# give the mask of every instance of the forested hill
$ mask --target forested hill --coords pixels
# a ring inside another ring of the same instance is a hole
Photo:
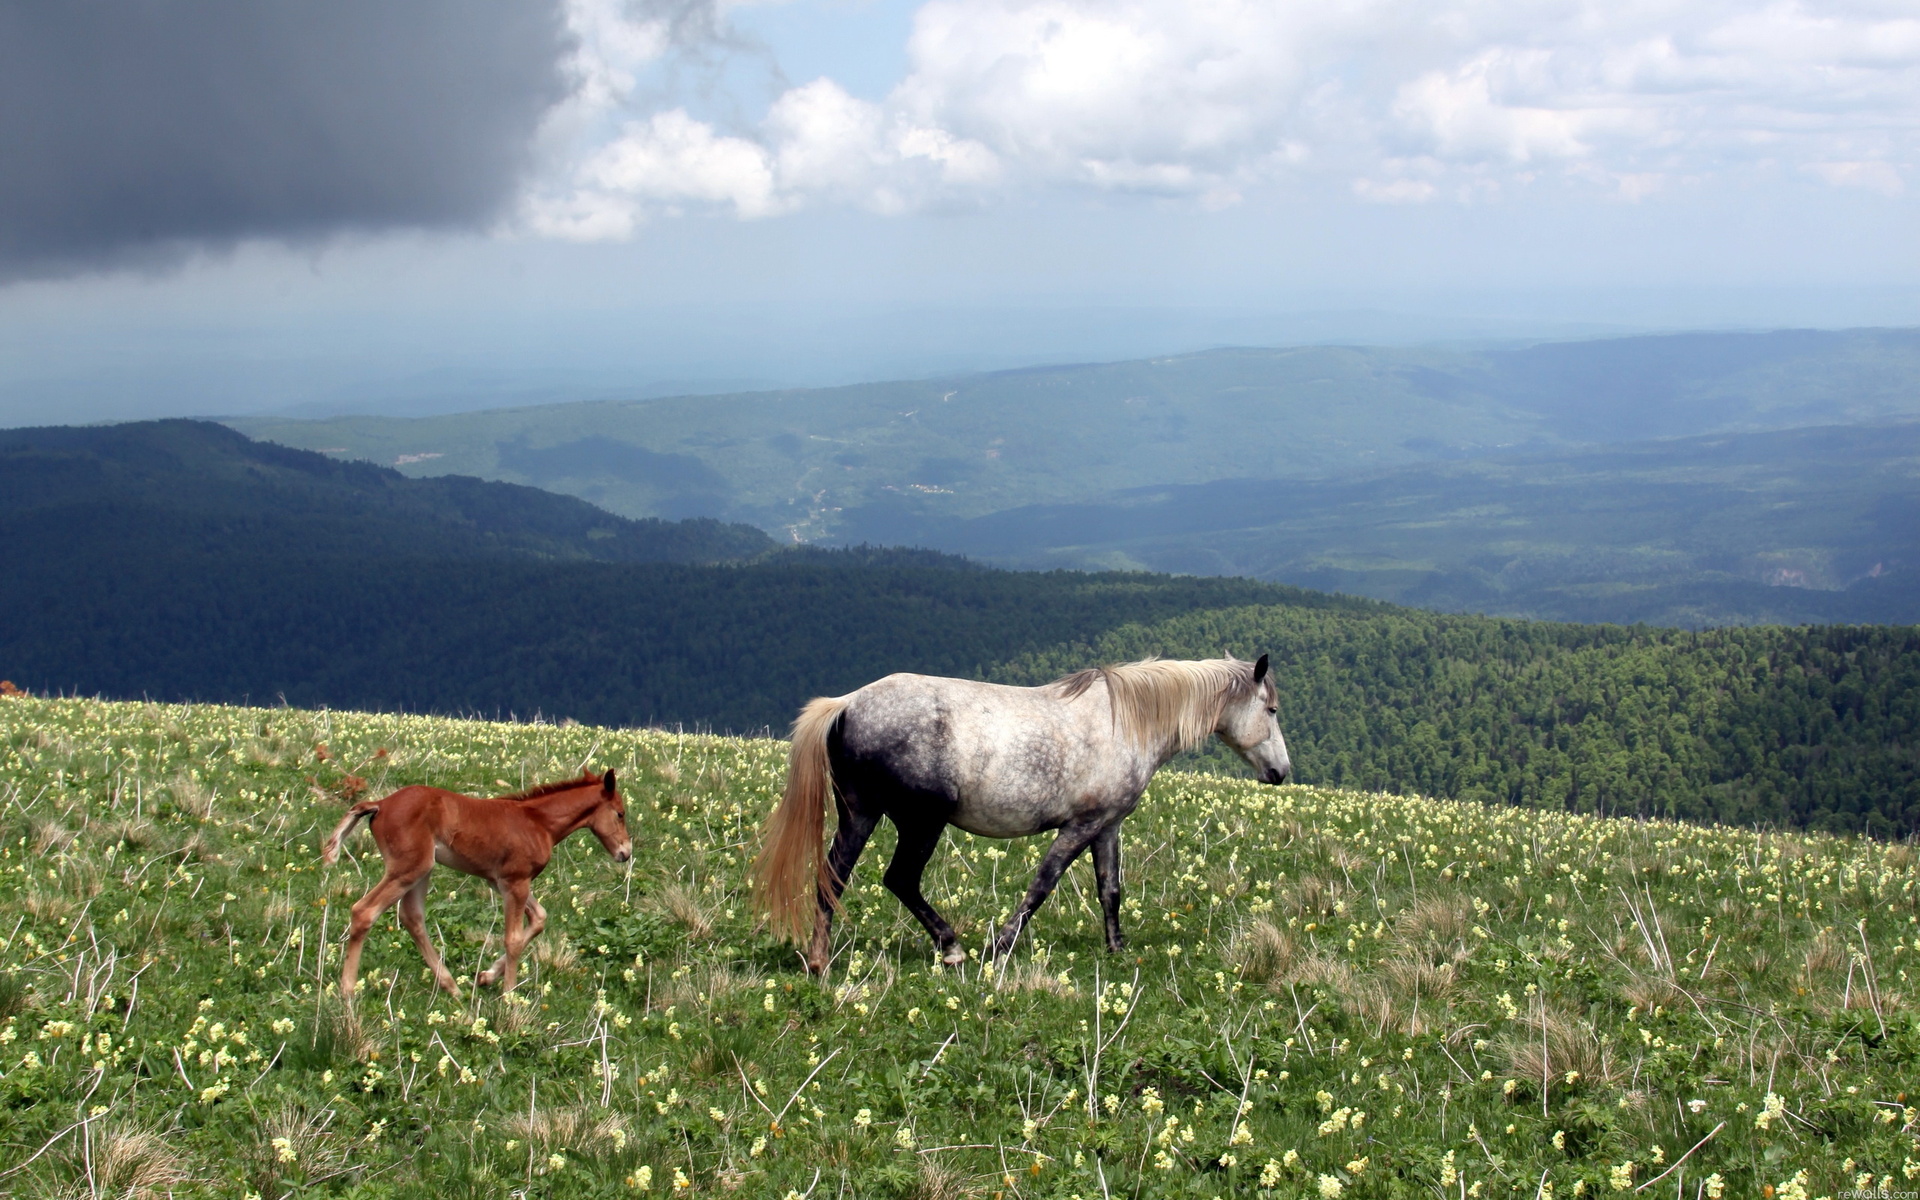
[[[1443,615],[1238,579],[997,571],[914,551],[762,552],[730,565],[589,559],[634,532],[581,503],[577,538],[538,514],[546,499],[444,479],[453,499],[417,500],[373,469],[333,463],[369,510],[363,527],[344,516],[336,486],[301,458],[276,468],[271,448],[240,448],[210,463],[163,445],[195,431],[168,422],[159,440],[109,453],[61,445],[59,430],[0,435],[0,675],[34,690],[208,701],[286,701],[305,706],[561,717],[618,725],[681,723],[724,730],[783,729],[803,702],[903,670],[1032,682],[1092,663],[1145,656],[1274,653],[1299,779],[1532,805],[1906,833],[1920,831],[1920,629],[1887,627],[1759,628],[1692,633]],[[511,509],[486,519],[457,500],[473,493]],[[220,496],[246,496],[257,511],[225,505]]]
[[[1121,627],[1088,642],[1024,656],[995,673],[1008,682],[1041,682],[1088,662],[1270,652],[1283,687],[1282,724],[1303,780],[1402,794],[1424,794],[1599,813],[1902,834],[1920,831],[1920,627],[1743,627],[1698,632],[1465,617],[1383,607],[1365,613],[1262,606],[1186,614],[1158,624]],[[1199,758],[1227,770],[1235,760],[1216,744]]]
[[[234,556],[290,554],[369,556],[508,557],[643,562],[721,562],[773,551],[773,541],[755,528],[708,519],[673,521],[619,518],[584,501],[526,486],[453,475],[413,480],[391,469],[251,440],[220,424],[187,420],[163,420],[107,426],[0,430],[0,520],[9,543],[42,546],[51,555],[112,546],[117,554],[166,556],[188,546]]]

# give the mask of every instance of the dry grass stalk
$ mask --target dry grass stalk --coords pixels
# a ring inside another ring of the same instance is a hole
[[[198,820],[204,821],[212,815],[215,797],[211,789],[189,775],[183,773],[175,776],[166,787],[177,809]]]
[[[1850,959],[1848,944],[1831,930],[1822,930],[1815,938],[1805,953],[1804,962],[1806,973],[1810,976],[1840,970],[1847,966]]]
[[[1672,1009],[1685,998],[1685,994],[1674,979],[1655,974],[1641,974],[1635,973],[1621,988],[1622,998],[1644,1011],[1650,1012],[1658,1007]]]
[[[657,905],[669,917],[687,929],[690,939],[698,941],[708,939],[713,933],[713,918],[699,898],[692,890],[676,883],[665,886],[656,898]]]
[[[284,1175],[295,1175],[311,1185],[338,1176],[351,1169],[350,1142],[329,1129],[333,1119],[332,1111],[311,1112],[298,1103],[289,1102],[274,1112],[266,1123],[266,1137],[258,1150],[263,1168],[256,1171],[256,1181],[275,1180]],[[284,1139],[285,1151],[274,1145],[274,1139]]]
[[[28,891],[23,903],[29,915],[40,921],[55,921],[71,915],[78,905],[72,898],[62,893],[40,890],[36,887]]]
[[[560,972],[570,972],[578,968],[580,955],[576,946],[565,936],[549,930],[533,942],[532,959],[544,969]]]
[[[160,832],[157,827],[145,819],[130,816],[103,823],[100,827],[100,833],[109,841],[135,850],[153,845],[159,838]]]
[[[908,1196],[912,1200],[961,1200],[969,1194],[963,1177],[960,1173],[938,1161],[935,1155],[920,1155],[919,1176]]]
[[[543,1150],[566,1149],[591,1153],[610,1147],[617,1133],[624,1135],[627,1131],[625,1120],[619,1113],[600,1108],[568,1107],[515,1114],[503,1124],[509,1136],[529,1142]]]
[[[1270,920],[1260,919],[1248,923],[1238,934],[1229,950],[1229,956],[1238,968],[1242,979],[1271,986],[1278,982],[1293,965],[1297,957],[1298,947],[1291,933]]]
[[[1347,995],[1353,991],[1354,971],[1345,960],[1324,952],[1315,954],[1299,963],[1286,980],[1297,985],[1318,986],[1324,987],[1340,995]]]
[[[744,990],[763,990],[765,977],[757,972],[736,969],[726,964],[713,964],[656,983],[652,996],[652,1004],[655,1009],[712,1002],[722,997]]]
[[[1317,917],[1331,914],[1344,891],[1344,884],[1338,880],[1332,880],[1316,875],[1306,875],[1296,881],[1287,893],[1286,902],[1294,915],[1305,917]]]
[[[1421,959],[1400,959],[1387,962],[1383,967],[1383,975],[1396,992],[1409,1000],[1418,999],[1424,1003],[1441,1001],[1454,990],[1457,980],[1453,962],[1434,963]]]
[[[148,1127],[128,1124],[111,1127],[97,1134],[93,1156],[93,1176],[99,1195],[122,1200],[155,1200],[186,1184],[191,1179],[186,1160],[162,1134]]]
[[[1616,1075],[1610,1049],[1602,1043],[1590,1024],[1550,1008],[1532,1012],[1523,1023],[1522,1030],[1503,1039],[1508,1068],[1513,1077],[1542,1083],[1550,1092],[1583,1083],[1610,1084]]]
[[[1075,990],[1069,980],[1063,981],[1057,973],[1049,973],[1047,961],[1029,959],[1009,971],[1005,977],[1003,987],[1015,991],[1044,992],[1059,996],[1072,996]]]
[[[67,848],[77,835],[57,820],[48,818],[33,821],[30,840],[37,854],[46,855]]]

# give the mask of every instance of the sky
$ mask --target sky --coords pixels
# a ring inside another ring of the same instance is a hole
[[[195,0],[0,0],[0,424],[265,411],[410,413],[600,396],[825,383],[1157,354],[1224,344],[1500,340],[1698,328],[1920,324],[1920,13],[1897,0],[1594,0],[1111,0],[414,0]]]

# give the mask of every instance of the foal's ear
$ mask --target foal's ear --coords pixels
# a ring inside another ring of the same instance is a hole
[[[1255,663],[1252,676],[1253,682],[1257,685],[1266,677],[1269,667],[1269,658],[1268,654],[1263,653]]]
[[[616,790],[616,780],[614,768],[609,768],[605,773],[602,780],[603,795],[612,796]]]

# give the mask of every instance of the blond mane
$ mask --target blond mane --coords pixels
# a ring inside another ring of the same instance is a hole
[[[1189,750],[1203,743],[1213,732],[1227,703],[1251,693],[1253,664],[1227,659],[1193,661],[1150,659],[1083,670],[1064,677],[1047,686],[1062,700],[1072,700],[1087,691],[1097,679],[1106,682],[1116,728],[1137,745],[1148,746],[1171,734],[1177,750]]]

